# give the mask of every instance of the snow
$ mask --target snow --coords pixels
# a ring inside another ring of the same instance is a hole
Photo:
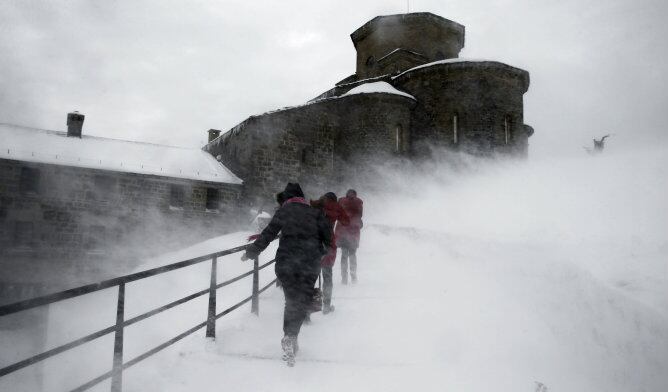
[[[367,83],[360,85],[350,90],[346,93],[340,96],[343,97],[358,94],[381,93],[385,93],[399,95],[407,97],[416,100],[413,96],[402,91],[398,90],[388,83],[381,81],[375,82]]]
[[[226,389],[241,391],[430,391],[461,390],[473,392],[537,391],[541,383],[550,391],[664,391],[668,382],[668,317],[668,147],[626,153],[609,150],[594,158],[533,159],[528,162],[472,160],[463,156],[454,170],[448,159],[419,167],[379,168],[379,174],[390,186],[376,193],[357,189],[365,202],[365,223],[359,255],[359,284],[342,287],[335,265],[334,314],[314,314],[312,324],[302,328],[297,366],[289,369],[279,360],[283,302],[281,289],[271,288],[260,299],[260,317],[250,315],[248,305],[218,320],[216,342],[207,341],[202,330],[124,372],[124,391],[200,391]],[[128,317],[208,286],[209,262],[127,286]],[[197,301],[131,327],[126,333],[126,360],[204,320],[206,312],[206,296]],[[83,335],[82,325],[102,327],[113,324],[115,291],[107,291],[97,296],[50,308],[51,346],[65,334],[71,338]],[[109,368],[111,361],[111,338],[82,355],[62,355],[45,367],[48,390],[64,390]],[[143,269],[243,243],[248,231],[212,239],[187,249],[147,262]],[[243,280],[219,291],[219,311],[249,293],[250,280]],[[226,279],[248,269],[236,254],[219,261],[219,280]],[[274,278],[270,267],[262,272],[261,285]],[[275,244],[260,256],[268,261],[275,252]],[[6,386],[0,377],[0,390],[21,390]],[[108,391],[108,384],[95,389]],[[76,311],[81,317],[66,316]]]
[[[431,67],[437,65],[446,64],[479,62],[490,62],[499,63],[498,61],[494,60],[479,59],[467,58],[454,58],[450,59],[440,60],[420,65],[404,71],[398,75],[392,77],[393,80],[400,77],[405,74],[419,69]]]
[[[420,53],[413,51],[401,48],[396,48],[398,49],[395,49],[378,59],[379,62],[388,57],[394,54],[401,51],[413,54],[424,58],[424,55]]]
[[[161,176],[222,183],[241,184],[242,181],[209,154],[202,150],[89,136],[84,134],[81,138],[67,137],[66,133],[25,127],[0,123],[0,158],[42,163]]]

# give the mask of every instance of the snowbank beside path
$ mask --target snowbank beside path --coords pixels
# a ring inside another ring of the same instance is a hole
[[[399,184],[378,197],[379,203],[365,203],[366,212],[379,224],[400,224],[431,232],[453,235],[475,242],[484,243],[491,241],[511,244],[525,248],[542,247],[562,255],[563,263],[572,264],[587,271],[613,289],[619,290],[668,316],[668,200],[668,147],[657,146],[640,151],[611,151],[595,157],[586,156],[556,160],[535,158],[530,161],[488,161],[482,164],[464,160],[458,170],[447,169],[447,162],[436,163],[420,172],[404,175],[391,170],[380,171],[388,184]]]

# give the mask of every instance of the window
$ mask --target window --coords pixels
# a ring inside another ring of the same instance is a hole
[[[21,168],[19,188],[22,193],[37,193],[39,188],[40,175],[40,171],[35,168],[23,167]]]
[[[397,124],[395,131],[395,151],[398,153],[405,153],[408,149],[408,136],[406,131],[401,124]]]
[[[34,226],[32,222],[18,221],[15,223],[14,240],[14,244],[19,247],[29,247],[32,245],[34,234]]]
[[[369,56],[366,61],[366,64],[368,68],[372,68],[375,63],[375,60],[373,56]]]
[[[207,188],[206,197],[206,209],[209,210],[217,210],[219,207],[219,190],[214,188]]]
[[[507,145],[512,140],[511,121],[510,116],[505,116],[504,121],[504,134],[505,144]]]
[[[305,148],[301,150],[301,163],[305,164],[307,160],[307,151]]]
[[[452,134],[453,140],[453,144],[458,144],[459,135],[458,122],[458,115],[456,112],[453,116],[452,123],[452,128],[453,132]]]
[[[437,60],[441,60],[445,59],[445,55],[441,51],[437,51],[435,54],[435,59]]]
[[[185,191],[184,186],[178,185],[171,185],[170,190],[170,207],[183,208],[184,204],[184,199]]]
[[[401,136],[402,130],[400,125],[398,125],[395,130],[395,152],[399,153],[401,150]]]

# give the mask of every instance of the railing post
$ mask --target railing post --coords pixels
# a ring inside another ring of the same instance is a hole
[[[212,259],[210,280],[209,297],[208,314],[207,318],[206,335],[207,338],[215,338],[216,309],[216,296],[217,274],[217,258],[215,255]]]
[[[259,315],[259,256],[253,259],[254,264],[253,269],[252,297],[251,306],[251,312],[256,315]]]
[[[111,392],[122,392],[123,341],[123,334],[125,289],[125,283],[119,283],[116,322],[114,345],[113,366],[112,371],[111,388]]]

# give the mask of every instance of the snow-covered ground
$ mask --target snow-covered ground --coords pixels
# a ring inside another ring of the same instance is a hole
[[[124,375],[124,391],[370,391],[542,391],[601,391],[666,391],[668,383],[668,149],[658,148],[640,153],[608,151],[599,156],[562,159],[533,159],[528,162],[458,162],[456,171],[443,161],[430,167],[382,171],[388,183],[394,184],[380,194],[364,194],[366,218],[359,258],[360,283],[351,287],[339,285],[338,262],[335,267],[334,314],[313,316],[313,323],[302,328],[297,366],[289,369],[279,360],[283,301],[281,290],[273,287],[262,295],[259,318],[250,314],[247,306],[218,321],[216,342],[206,341],[203,330],[126,371]],[[207,286],[208,267],[207,263],[167,275],[162,281],[128,288],[128,317]],[[128,328],[126,360],[205,319],[206,296],[200,302],[171,310],[157,319]],[[81,362],[72,358],[53,361],[48,390],[63,390],[108,369],[111,363],[111,339]],[[113,322],[114,292],[75,306],[78,311],[106,309],[96,320],[101,328]],[[240,233],[210,241],[172,256],[175,260],[222,245],[237,245],[249,233]],[[229,304],[249,294],[250,280],[219,291],[219,300]],[[248,267],[235,255],[221,262],[223,278],[242,272]],[[52,309],[52,330],[63,332],[67,328],[57,324],[56,309]],[[261,284],[273,278],[270,268],[263,275]],[[274,250],[267,250],[261,257],[268,261]],[[109,390],[107,382],[94,390]]]

